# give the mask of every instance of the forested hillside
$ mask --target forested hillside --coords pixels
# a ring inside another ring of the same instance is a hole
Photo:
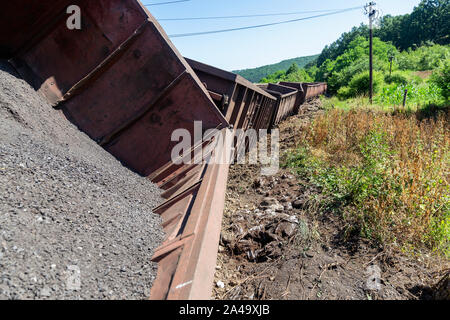
[[[450,0],[424,0],[415,8],[411,14],[396,16],[387,15],[381,18],[380,26],[374,30],[374,36],[385,42],[390,42],[400,51],[424,45],[427,42],[432,42],[437,44],[446,45],[450,44]],[[343,54],[351,42],[360,36],[368,37],[369,29],[367,25],[363,25],[354,28],[349,32],[345,33],[336,41],[330,45],[326,46],[318,58],[317,62],[317,66],[321,66],[327,59],[332,60]]]
[[[308,64],[314,61],[318,58],[318,55],[311,56],[301,57],[285,60],[276,64],[268,65],[257,68],[234,71],[233,72],[238,74],[242,76],[248,80],[254,82],[260,82],[261,79],[271,74],[281,70],[286,71],[291,65],[295,63],[298,67],[303,68]]]

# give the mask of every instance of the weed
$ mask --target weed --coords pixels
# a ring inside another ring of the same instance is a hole
[[[330,207],[338,205],[350,232],[359,229],[360,235],[379,243],[399,243],[405,248],[418,248],[425,245],[449,256],[450,220],[448,173],[450,139],[447,113],[439,113],[436,117],[419,120],[413,112],[407,113],[389,112],[372,109],[353,109],[347,110],[331,109],[316,119],[312,125],[303,132],[296,149],[288,154],[285,159],[285,166],[292,168],[300,175],[321,187],[323,191],[330,199]]]

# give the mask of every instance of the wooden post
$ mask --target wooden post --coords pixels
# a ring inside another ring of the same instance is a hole
[[[392,76],[392,66],[394,57],[392,56],[391,55],[389,59],[390,61],[390,76]]]
[[[406,105],[407,95],[408,91],[409,90],[405,89],[403,103],[403,107],[407,106]]]
[[[369,43],[370,41],[369,48],[369,58],[370,78],[370,82],[369,87],[370,85],[370,91],[369,95],[370,99],[370,104],[373,104],[373,35],[372,24],[371,22],[370,31],[370,38]]]

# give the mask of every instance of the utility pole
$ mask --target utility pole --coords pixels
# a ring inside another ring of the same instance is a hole
[[[367,13],[369,17],[369,23],[370,35],[369,40],[370,44],[369,55],[370,83],[370,88],[369,92],[370,104],[374,103],[373,102],[373,24],[376,18],[377,14],[377,10],[375,9],[376,3],[372,1],[368,3],[365,7],[366,11],[366,15]]]

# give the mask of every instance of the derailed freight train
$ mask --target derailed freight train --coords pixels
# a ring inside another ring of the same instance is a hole
[[[176,164],[171,157],[171,151],[176,143],[170,138],[175,129],[185,129],[192,136],[192,151],[202,149],[204,157],[222,159],[226,156],[225,151],[211,148],[204,141],[204,134],[211,129],[224,130],[237,129],[269,129],[291,115],[297,113],[304,101],[324,93],[327,87],[325,83],[311,84],[286,83],[257,86],[237,75],[212,67],[182,57],[156,20],[138,0],[18,0],[5,2],[0,13],[0,58],[8,59],[22,77],[55,106],[54,112],[61,113],[61,121],[71,121],[130,169],[149,179],[162,189],[165,202],[154,210],[162,216],[164,229],[167,235],[164,243],[153,256],[159,265],[157,278],[153,284],[151,299],[210,299],[219,240],[228,171],[228,165],[223,161],[203,161],[199,163]],[[67,28],[68,8],[74,5],[81,9],[81,28]],[[195,131],[195,121],[202,121],[202,131],[199,136]]]

